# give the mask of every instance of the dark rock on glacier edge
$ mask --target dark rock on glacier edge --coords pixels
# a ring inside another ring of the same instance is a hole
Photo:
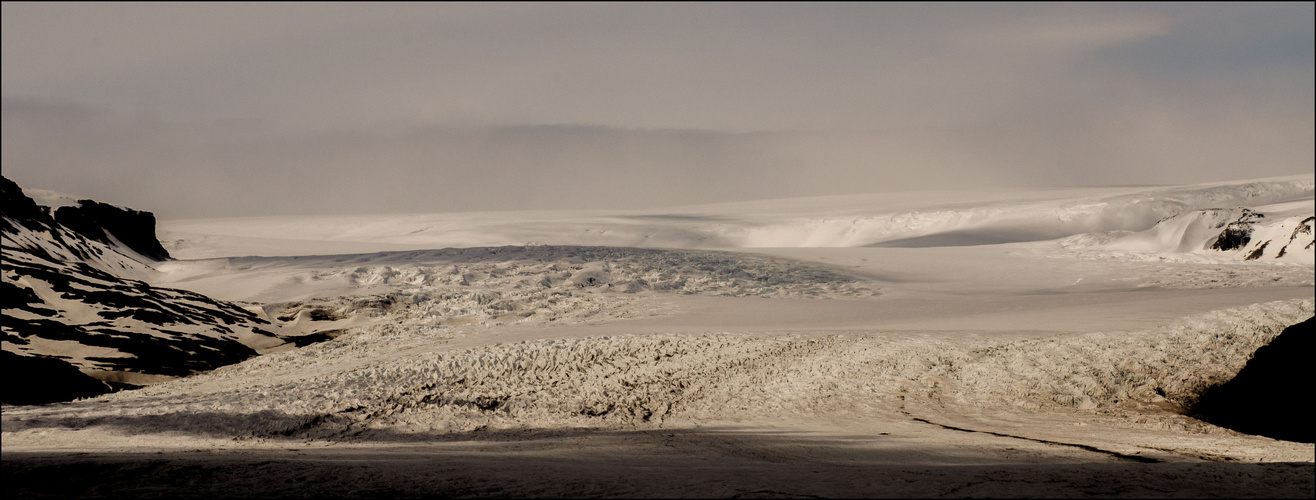
[[[1316,442],[1310,398],[1314,390],[1309,366],[1312,359],[1316,357],[1316,317],[1289,327],[1267,345],[1259,348],[1241,371],[1230,381],[1207,389],[1192,412],[1197,417],[1210,423],[1242,432],[1284,440],[1311,443]]]

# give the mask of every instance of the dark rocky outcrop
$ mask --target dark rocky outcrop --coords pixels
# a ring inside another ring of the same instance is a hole
[[[1316,414],[1311,403],[1312,395],[1316,393],[1310,368],[1311,361],[1316,358],[1316,317],[1288,327],[1269,344],[1258,349],[1243,369],[1230,381],[1207,389],[1194,409],[1194,415],[1208,422],[1244,433],[1260,435],[1278,439],[1311,443],[1316,441],[1316,435],[1313,431]]]
[[[14,233],[21,227],[31,230],[40,230],[48,228],[54,222],[48,213],[48,209],[39,205],[33,200],[22,193],[22,189],[14,182],[0,175],[0,220],[0,231]]]
[[[171,259],[168,253],[163,247],[156,237],[156,220],[153,213],[122,208],[89,200],[79,200],[79,206],[63,206],[55,210],[54,217],[55,221],[91,240],[113,245],[111,236],[130,249],[146,257],[159,261]]]
[[[1253,224],[1259,222],[1265,215],[1246,208],[1242,208],[1239,217],[1223,226],[1223,230],[1215,240],[1210,244],[1209,248],[1214,250],[1227,251],[1243,248],[1250,242],[1253,229]]]

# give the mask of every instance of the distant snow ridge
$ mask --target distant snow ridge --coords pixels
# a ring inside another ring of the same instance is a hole
[[[1162,218],[1215,207],[1247,207],[1275,215],[1258,207],[1311,200],[1316,192],[1316,182],[1310,175],[1168,188],[1100,188],[998,192],[932,192],[913,195],[881,194],[759,201],[736,204],[669,208],[660,213],[626,212],[499,212],[337,217],[274,217],[170,221],[165,234],[172,250],[191,259],[248,255],[305,255],[315,253],[358,253],[363,251],[513,245],[534,242],[556,245],[711,249],[809,247],[933,247],[987,245],[1053,240],[1082,234],[1147,230]]]
[[[1236,184],[1167,188],[1094,198],[1077,198],[995,203],[981,206],[963,207],[949,206],[935,209],[849,216],[799,218],[745,229],[743,247],[845,246],[926,247],[983,245],[1048,240],[1095,232],[1145,230],[1164,218],[1216,206],[1257,206],[1311,199],[1316,190],[1316,182],[1303,178],[1259,181]]]
[[[154,238],[154,217],[150,214],[84,200],[78,205],[52,209],[34,203],[14,182],[0,177],[0,196],[4,197],[0,231],[3,236],[2,326],[6,379],[22,378],[26,382],[9,384],[4,393],[5,403],[38,403],[72,399],[186,375],[243,360],[287,342],[270,331],[277,328],[235,304],[217,301],[193,292],[154,287],[134,278],[153,274],[152,265],[169,256]]]

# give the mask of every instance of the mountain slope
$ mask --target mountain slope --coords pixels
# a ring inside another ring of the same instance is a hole
[[[184,376],[243,360],[289,343],[274,332],[278,327],[235,304],[215,300],[197,293],[152,286],[136,278],[153,272],[151,265],[170,257],[154,236],[154,215],[82,199],[77,205],[54,208],[39,205],[10,180],[0,177],[0,234],[3,238],[2,279],[0,283],[5,377],[9,386],[2,397],[5,403],[29,404],[68,400]]]

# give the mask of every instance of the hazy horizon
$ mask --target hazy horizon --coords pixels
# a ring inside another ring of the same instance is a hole
[[[26,188],[50,189],[155,212],[163,218],[557,209],[637,209],[762,199],[934,189],[1189,184],[1309,173],[1316,158],[1312,4],[534,4],[3,4],[3,174]]]

